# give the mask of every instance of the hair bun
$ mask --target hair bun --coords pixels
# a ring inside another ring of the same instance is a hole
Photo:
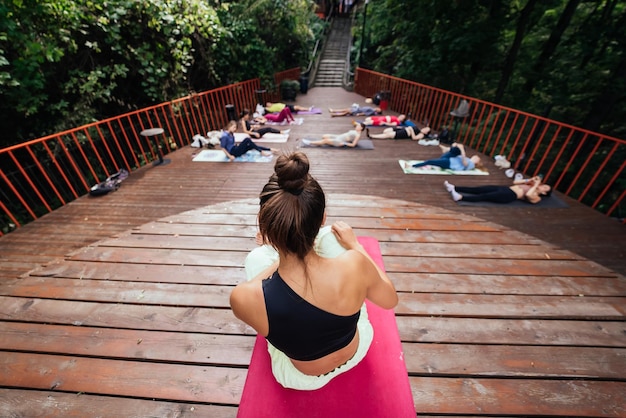
[[[275,171],[277,178],[278,184],[280,188],[293,194],[298,195],[303,191],[309,177],[309,161],[306,155],[301,152],[295,152],[289,155],[282,155],[278,157],[275,166]]]

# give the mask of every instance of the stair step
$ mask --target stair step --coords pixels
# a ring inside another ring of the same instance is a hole
[[[335,18],[332,23],[332,27],[326,40],[326,45],[315,75],[315,79],[311,81],[313,85],[321,87],[342,87],[346,64],[346,60],[349,50],[351,35],[351,23],[350,19],[344,18]]]

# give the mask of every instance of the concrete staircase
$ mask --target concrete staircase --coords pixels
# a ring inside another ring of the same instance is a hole
[[[335,17],[332,21],[331,28],[329,32],[316,74],[312,84],[317,87],[343,87],[343,81],[346,65],[347,56],[350,45],[351,33],[351,22],[350,18],[340,17]]]

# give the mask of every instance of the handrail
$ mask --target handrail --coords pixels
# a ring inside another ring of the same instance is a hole
[[[345,69],[344,73],[343,82],[344,87],[349,88],[353,88],[353,80],[354,72],[351,71],[351,52],[353,44],[353,39],[354,38],[350,37],[345,64]],[[356,19],[356,14],[354,11],[351,16],[351,27],[354,27],[354,23]]]
[[[355,82],[355,92],[366,97],[373,97],[377,91],[390,91],[389,109],[406,114],[411,114],[418,121],[428,120],[430,127],[436,130],[446,127],[453,131],[458,141],[488,156],[502,155],[512,162],[512,167],[527,176],[544,175],[544,181],[566,195],[608,215],[623,218],[623,206],[626,193],[623,180],[626,176],[626,140],[612,137],[489,102],[364,69],[358,67]],[[458,107],[462,99],[469,103],[469,115],[464,118],[456,118],[449,113]]]
[[[318,50],[325,39],[327,35],[328,29],[330,26],[329,22],[331,22],[333,17],[334,11],[332,7],[330,12],[324,19],[326,23],[324,30],[324,34],[321,38],[316,41],[312,55],[307,68],[303,74],[309,75],[310,83],[313,83],[316,74],[316,70],[311,74],[314,64],[315,64],[316,69],[321,53],[318,57]]]
[[[229,120],[226,104],[233,104],[237,109],[254,108],[257,101],[256,93],[261,86],[258,78],[163,103],[9,147],[0,150],[0,235],[40,217],[89,192],[90,188],[123,168],[129,172],[153,162],[174,149],[190,144],[195,134],[205,135],[208,131],[222,129]],[[164,128],[164,133],[151,139],[140,135],[141,131],[155,127]]]
[[[319,47],[321,42],[324,38],[323,36],[316,41],[312,55],[307,68],[305,71],[306,74],[308,74],[312,68],[313,64],[316,59],[317,51]],[[331,10],[331,11],[324,19],[327,24],[325,28],[324,31],[326,35],[329,26],[328,23],[332,20],[333,10]]]
[[[123,168],[132,171],[153,162],[174,149],[190,144],[194,135],[223,128],[230,118],[226,105],[233,105],[236,109],[255,108],[261,81],[254,79],[177,99],[9,147],[0,150],[0,235],[40,217],[88,193],[91,187]],[[488,156],[505,155],[516,169],[530,177],[543,172],[545,180],[561,192],[610,216],[623,217],[621,210],[626,194],[623,184],[626,168],[626,141],[589,131],[517,110],[357,67],[355,81],[355,93],[371,98],[378,91],[391,91],[389,108],[400,113],[413,114],[417,120],[429,119],[431,128],[452,127],[459,141]],[[457,107],[462,100],[467,100],[471,108],[468,117],[457,121],[449,112]],[[300,67],[274,74],[277,86],[284,79],[298,79]],[[144,129],[162,127],[164,131],[154,142],[140,134]]]

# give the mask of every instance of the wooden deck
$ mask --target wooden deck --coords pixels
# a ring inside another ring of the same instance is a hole
[[[171,164],[145,167],[130,176],[116,193],[98,198],[84,197],[0,239],[0,416],[127,417],[235,417],[254,341],[253,332],[234,318],[227,304],[231,287],[243,279],[242,263],[247,251],[254,247],[257,194],[273,170],[272,163],[200,163],[190,161],[197,150],[186,147],[167,156]],[[567,208],[458,206],[441,186],[444,179],[466,185],[508,182],[502,171],[490,165],[490,176],[403,175],[397,160],[430,158],[439,154],[438,147],[425,147],[411,141],[374,140],[375,150],[304,149],[312,160],[313,172],[329,195],[329,222],[343,218],[359,233],[379,239],[386,267],[401,296],[396,315],[416,408],[420,416],[547,416],[626,417],[626,227],[559,194]],[[326,114],[304,116],[304,125],[294,126],[288,144],[278,144],[285,150],[297,148],[299,138],[349,130],[349,118],[330,118]],[[298,98],[298,104],[340,108],[363,98],[336,88],[314,88]]]

